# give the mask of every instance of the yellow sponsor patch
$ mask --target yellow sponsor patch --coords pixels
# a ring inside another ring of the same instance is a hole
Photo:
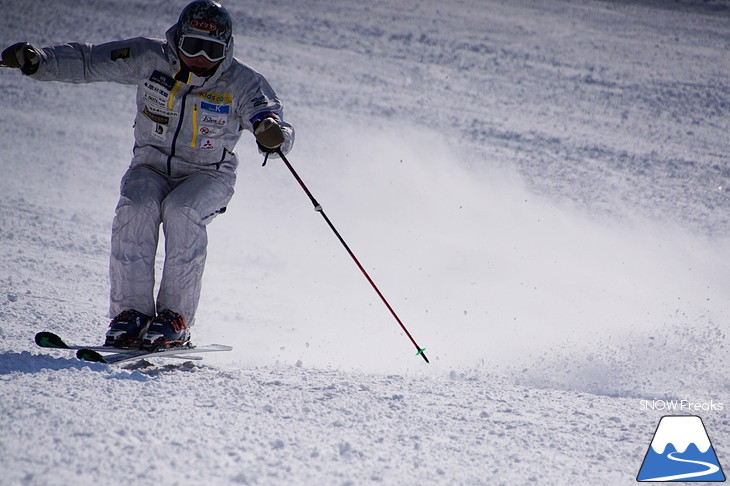
[[[198,97],[214,103],[225,104],[232,104],[232,94],[218,94],[210,92],[206,92],[198,94]]]
[[[127,59],[131,57],[131,52],[130,48],[118,48],[120,49],[115,49],[111,51],[111,60],[114,61],[121,59]]]

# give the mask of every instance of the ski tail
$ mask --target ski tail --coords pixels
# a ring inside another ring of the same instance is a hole
[[[105,363],[107,362],[104,356],[97,352],[91,349],[79,349],[76,354],[76,357],[81,360],[92,362],[98,362]]]
[[[45,331],[41,331],[43,332],[38,332],[35,336],[35,341],[37,345],[41,347],[52,348],[71,349],[60,337],[53,333]]]
[[[88,349],[101,353],[132,353],[139,350],[139,348],[121,348],[109,346],[77,345],[72,345],[65,342],[57,335],[51,332],[45,331],[36,333],[35,337],[35,341],[38,346],[46,348],[75,350]]]

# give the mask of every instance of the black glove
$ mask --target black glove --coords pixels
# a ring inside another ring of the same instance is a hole
[[[32,75],[37,71],[40,64],[40,57],[36,49],[26,42],[21,42],[13,45],[2,51],[2,60],[5,65],[12,68],[19,68],[25,75]]]
[[[274,152],[282,146],[285,141],[284,135],[281,127],[274,117],[267,117],[255,123],[254,128],[254,134],[258,144],[262,151],[268,153]]]

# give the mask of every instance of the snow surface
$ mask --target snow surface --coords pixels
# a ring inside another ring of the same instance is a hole
[[[675,412],[701,414],[721,464],[730,464],[730,396],[727,331],[730,315],[730,247],[728,135],[730,131],[730,6],[721,0],[367,1],[228,1],[236,27],[237,55],[265,74],[277,90],[298,133],[290,160],[432,361],[423,362],[284,167],[272,160],[264,169],[249,134],[239,144],[239,182],[229,211],[211,224],[208,264],[194,341],[232,344],[233,352],[206,356],[200,365],[167,360],[130,368],[81,363],[65,352],[41,350],[32,343],[36,330],[51,330],[74,342],[101,342],[107,321],[109,233],[120,179],[130,160],[132,144],[133,88],[111,84],[79,85],[34,82],[11,70],[0,70],[0,482],[11,485],[120,484],[436,484],[633,484],[660,417]],[[138,0],[28,0],[21,5],[1,0],[0,46],[27,40],[39,46],[68,41],[101,42],[141,35],[161,37],[185,3]],[[700,408],[671,411],[646,405],[677,399]]]

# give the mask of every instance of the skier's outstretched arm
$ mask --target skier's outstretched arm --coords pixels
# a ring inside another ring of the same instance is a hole
[[[25,74],[42,81],[58,81],[76,83],[84,83],[106,81],[127,84],[135,84],[139,79],[139,71],[145,60],[155,56],[162,56],[164,47],[160,41],[144,38],[136,38],[96,45],[85,43],[69,43],[41,48],[37,48],[26,42],[15,43],[2,51],[2,62],[9,67],[19,68]]]

